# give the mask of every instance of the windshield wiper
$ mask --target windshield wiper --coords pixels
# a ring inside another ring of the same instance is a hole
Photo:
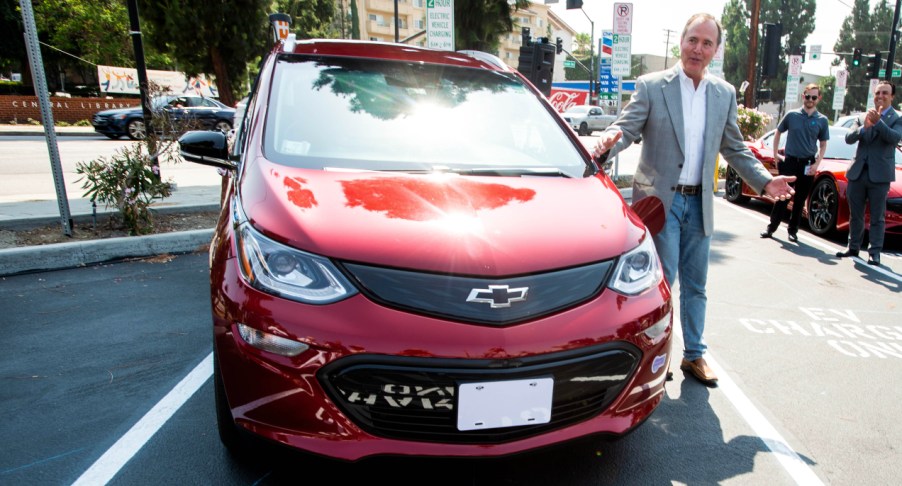
[[[536,167],[532,168],[518,167],[485,167],[483,168],[447,168],[435,169],[439,172],[447,172],[464,175],[509,177],[528,176],[557,177],[562,177],[569,178],[570,176],[559,169],[554,167]]]

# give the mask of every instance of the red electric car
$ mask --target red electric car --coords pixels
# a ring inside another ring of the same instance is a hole
[[[188,160],[227,169],[231,181],[210,251],[216,402],[220,436],[228,448],[241,453],[249,434],[311,452],[350,461],[373,455],[498,456],[537,448],[592,434],[624,435],[647,419],[662,399],[671,350],[672,305],[648,227],[664,217],[659,205],[649,204],[645,222],[631,209],[555,110],[529,82],[491,55],[478,52],[448,52],[392,44],[349,41],[294,41],[289,38],[266,58],[234,141],[217,132],[191,132],[180,138],[181,154]]]
[[[817,172],[803,212],[813,233],[820,235],[848,231],[849,221],[849,209],[846,197],[846,173],[855,154],[857,144],[847,144],[844,137],[850,128],[835,126],[829,126],[830,136],[824,158]],[[891,183],[885,216],[885,233],[902,235],[902,151],[896,150],[896,180]],[[767,196],[758,194],[747,185],[732,168],[728,167],[725,184],[725,199],[735,203],[742,203],[752,197],[772,204],[774,200]],[[745,142],[757,159],[774,175],[779,174],[773,159],[773,138],[776,131],[770,131],[755,142]],[[867,209],[865,215],[865,229],[869,226],[870,210]],[[787,137],[781,136],[781,154]]]

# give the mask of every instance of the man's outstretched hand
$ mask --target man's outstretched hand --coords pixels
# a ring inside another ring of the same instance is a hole
[[[597,141],[594,152],[594,157],[598,158],[602,156],[612,148],[622,136],[622,132],[618,130],[613,130],[611,131],[604,131]]]
[[[796,176],[775,176],[764,188],[765,194],[776,200],[790,200],[795,193],[793,188],[788,184],[796,180]]]

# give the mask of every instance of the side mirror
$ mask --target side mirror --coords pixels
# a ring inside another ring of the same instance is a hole
[[[659,233],[663,228],[665,220],[665,213],[662,201],[658,198],[653,196],[649,196],[633,202],[630,208],[638,215],[649,230],[652,235]]]
[[[234,170],[237,165],[228,159],[228,153],[227,138],[225,133],[217,131],[189,131],[184,134],[178,139],[180,155],[187,161],[229,170]]]

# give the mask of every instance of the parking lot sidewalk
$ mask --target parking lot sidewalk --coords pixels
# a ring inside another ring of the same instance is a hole
[[[45,131],[43,125],[19,124],[0,124],[0,136],[23,136],[44,135]],[[94,136],[98,135],[94,130],[92,126],[56,126],[55,129],[57,136],[63,135],[68,136]]]

